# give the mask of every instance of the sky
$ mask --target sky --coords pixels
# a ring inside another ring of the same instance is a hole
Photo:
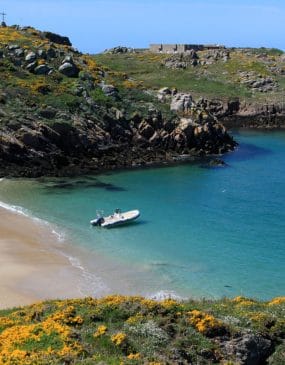
[[[149,43],[215,43],[238,47],[273,47],[285,50],[285,0],[239,0],[235,1],[225,0],[103,0],[0,0],[0,10],[7,13],[7,25],[17,24],[24,26],[29,25],[41,30],[49,30],[69,37],[74,46],[83,52],[97,53],[109,48],[120,45],[138,48],[148,47]]]

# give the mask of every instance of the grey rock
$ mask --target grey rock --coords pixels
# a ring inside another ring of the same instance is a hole
[[[37,53],[39,57],[39,58],[46,59],[47,58],[47,54],[46,50],[42,49],[39,49]]]
[[[72,46],[72,45],[68,37],[61,36],[57,34],[50,32],[44,32],[43,35],[46,38],[50,41],[54,43],[63,45]]]
[[[110,49],[105,50],[104,53],[115,54],[117,54],[132,53],[136,51],[132,48],[122,46],[118,46]]]
[[[108,96],[116,96],[117,94],[117,90],[115,86],[111,85],[103,85],[102,88],[103,93]]]
[[[144,121],[140,123],[139,127],[139,131],[140,135],[144,137],[145,139],[149,140],[153,135],[155,131],[151,125],[150,125],[145,121]]]
[[[24,50],[21,48],[19,48],[14,51],[14,55],[17,57],[24,57]]]
[[[56,51],[53,47],[49,47],[51,48],[48,48],[46,52],[47,56],[47,58],[51,59],[56,58]]]
[[[11,44],[8,46],[8,50],[11,51],[15,51],[17,49],[21,48],[19,45],[15,44]]]
[[[66,55],[62,62],[62,64],[67,63],[74,64],[74,61],[72,56],[70,55]]]
[[[26,55],[25,60],[25,61],[30,63],[36,60],[37,58],[37,56],[35,52],[30,52]]]
[[[38,75],[45,75],[49,74],[50,70],[51,71],[50,67],[45,64],[37,66],[34,70],[34,73]]]
[[[171,89],[167,88],[169,87],[165,87],[160,89],[159,88],[157,95],[158,100],[163,101],[165,101],[170,98],[172,93]]]
[[[56,109],[55,109],[51,107],[47,107],[47,108],[40,109],[39,111],[39,115],[43,117],[44,118],[48,119],[52,119],[55,118],[55,117],[57,113]]]
[[[79,72],[79,70],[76,65],[72,64],[74,63],[65,62],[60,66],[58,70],[63,74],[66,76],[71,77],[77,77]]]
[[[37,61],[35,61],[30,63],[26,66],[26,70],[30,71],[31,72],[35,71],[34,70],[37,66]]]
[[[269,356],[271,348],[271,341],[265,338],[258,334],[254,334],[249,332],[240,336],[229,341],[223,342],[221,345],[223,351],[227,357],[234,357],[239,364],[244,365],[258,365],[262,363],[265,363],[265,359]]]
[[[177,93],[177,94],[173,96],[171,103],[170,108],[172,111],[181,112],[187,112],[191,107],[193,103],[192,96],[189,94],[181,93]]]
[[[186,53],[175,54],[170,57],[164,61],[165,67],[175,69],[185,69],[189,66],[195,66],[199,64],[198,60],[199,58],[197,54],[194,50],[191,50]]]

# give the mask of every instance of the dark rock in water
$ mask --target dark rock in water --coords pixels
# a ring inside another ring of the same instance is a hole
[[[214,159],[209,162],[209,167],[224,167],[228,165],[223,161],[224,160],[219,159]]]
[[[202,168],[217,168],[229,166],[222,160],[217,158],[214,159],[210,159],[212,160],[206,162],[201,165]]]
[[[63,45],[72,46],[72,45],[68,37],[61,36],[57,34],[50,32],[44,32],[43,35],[46,38],[50,41],[54,43]]]

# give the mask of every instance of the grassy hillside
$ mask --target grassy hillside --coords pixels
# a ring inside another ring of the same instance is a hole
[[[154,54],[147,52],[120,54],[111,54],[109,53],[99,54],[94,57],[98,64],[103,64],[112,70],[123,73],[127,72],[130,77],[136,82],[140,82],[145,88],[156,89],[163,87],[175,87],[179,90],[192,93],[196,97],[202,96],[209,98],[224,98],[237,97],[243,99],[261,102],[266,101],[278,102],[284,101],[285,83],[285,61],[280,57],[283,51],[261,48],[263,49],[252,49],[242,50],[236,49],[230,50],[230,58],[225,62],[219,59],[211,64],[199,65],[195,67],[188,67],[185,69],[171,69],[164,66],[164,62],[172,55],[160,54]],[[240,72],[252,72],[257,77],[271,77],[280,84],[277,91],[270,92],[265,94],[251,91],[247,86],[240,82]],[[201,51],[196,53],[201,60],[207,58],[207,51]]]
[[[260,364],[281,365],[285,363],[285,318],[285,297],[277,298],[268,302],[262,302],[240,297],[215,301],[191,301],[180,303],[170,299],[159,302],[139,297],[124,297],[115,295],[100,299],[85,298],[85,299],[43,302],[27,307],[12,310],[0,311],[0,364],[89,364],[147,364],[151,365],[168,364],[225,364],[229,365],[240,364]]]
[[[105,72],[107,68],[103,65],[99,66],[94,58],[88,55],[80,53],[71,46],[50,41],[44,33],[33,28],[6,27],[0,29],[0,124],[24,115],[29,111],[34,115],[41,109],[54,108],[59,111],[85,116],[89,113],[94,113],[94,108],[97,108],[97,114],[100,115],[100,107],[103,114],[108,108],[115,107],[121,109],[126,109],[129,114],[138,109],[144,111],[148,109],[145,103],[152,102],[158,104],[157,100],[143,93],[141,89],[134,83],[130,81],[125,73],[114,71]],[[76,75],[71,77],[59,72],[59,68],[65,57],[71,57],[74,64],[78,71]],[[102,82],[113,85],[118,88],[117,98],[111,98],[105,94],[100,86]],[[37,66],[46,66],[52,71],[47,74],[36,73]],[[33,52],[36,56],[35,60],[29,61],[25,58]],[[41,119],[47,123],[51,123],[51,118],[45,118],[42,114]],[[160,106],[167,111],[165,106]]]

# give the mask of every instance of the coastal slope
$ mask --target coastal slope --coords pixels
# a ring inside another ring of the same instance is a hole
[[[177,103],[188,109],[185,114],[171,109],[148,90],[132,80],[127,73],[115,71],[103,65],[99,66],[94,57],[79,52],[71,46],[69,39],[49,32],[42,32],[30,27],[23,28],[16,26],[0,28],[0,176],[21,176],[34,177],[46,175],[70,175],[85,172],[97,172],[105,169],[126,168],[179,160],[180,156],[201,156],[224,153],[233,149],[236,144],[221,123],[201,105],[196,104],[192,98],[185,98],[177,92]]]
[[[261,364],[280,365],[284,364],[285,344],[284,345],[285,327],[284,317],[285,297],[276,298],[268,302],[262,302],[242,297],[212,301],[195,301],[179,302],[169,299],[160,302],[139,297],[126,297],[114,295],[99,299],[90,298],[60,301],[50,301],[38,303],[34,305],[0,312],[0,364],[7,364],[123,364],[147,364],[151,365],[166,364],[233,364],[256,365]]]

